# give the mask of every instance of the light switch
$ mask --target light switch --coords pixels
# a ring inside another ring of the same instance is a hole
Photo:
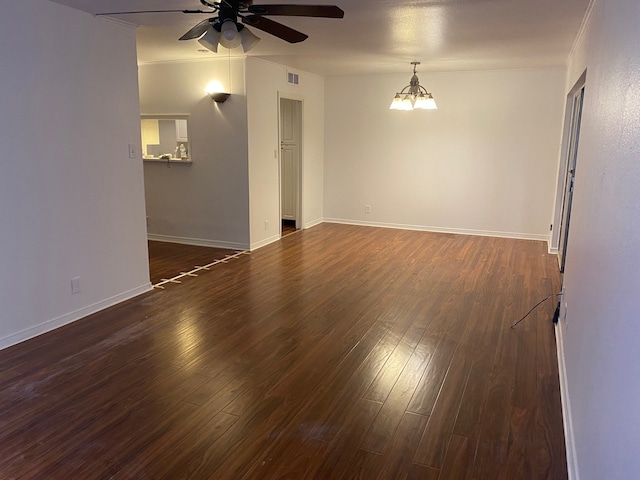
[[[137,146],[133,144],[129,144],[128,146],[129,158],[134,159],[138,157]]]

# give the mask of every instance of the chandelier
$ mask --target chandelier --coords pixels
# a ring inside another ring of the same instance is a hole
[[[390,109],[397,110],[430,109],[437,109],[437,106],[432,94],[419,84],[418,78],[416,74],[416,66],[421,63],[416,61],[410,63],[413,65],[413,75],[410,81],[410,84],[406,86],[399,92],[395,96],[390,106]]]

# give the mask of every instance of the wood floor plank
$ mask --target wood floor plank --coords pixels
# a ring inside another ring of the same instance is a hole
[[[350,463],[338,478],[340,480],[369,480],[377,477],[378,474],[384,461],[383,455],[368,451],[359,449]]]
[[[328,224],[323,223],[203,272],[181,284],[148,293],[0,352],[0,469],[3,477],[29,480],[55,478],[163,480],[190,479],[244,480],[365,478],[371,480],[469,478],[469,467],[475,480],[502,478],[567,478],[554,333],[548,322],[556,306],[548,301],[514,330],[509,327],[535,303],[560,288],[556,258],[547,254],[544,242]],[[176,261],[192,263],[192,253],[173,245],[166,258],[151,259],[166,264]]]
[[[533,330],[529,332],[522,329],[513,331],[518,336],[513,340],[517,341],[517,353],[515,383],[512,401],[512,405],[524,408],[531,408],[535,407],[537,387],[537,373],[536,350],[537,342],[535,326]]]
[[[401,374],[414,351],[420,339],[424,333],[424,329],[412,327],[408,330],[392,353],[377,377],[374,380],[365,394],[365,398],[373,401],[384,402]]]
[[[279,424],[286,411],[283,407],[282,398],[271,397],[257,405],[250,415],[243,416],[235,422],[219,436],[214,439],[206,438],[195,445],[181,463],[163,472],[163,478],[200,478],[235,479],[242,478],[245,472],[256,460],[262,450],[269,445],[280,432]]]
[[[318,392],[308,409],[313,415],[295,419],[295,421],[324,425],[342,425],[350,416],[354,406],[354,400],[362,397],[379,373],[389,357],[397,347],[401,340],[398,332],[407,332],[409,326],[412,322],[408,317],[390,324],[386,318],[382,324],[376,323],[376,328],[371,330],[348,354],[325,383],[315,383],[308,386]],[[340,429],[336,428],[322,429],[322,441],[332,442]],[[391,297],[396,298],[394,293]]]
[[[440,470],[434,469],[430,467],[425,466],[416,464],[412,464],[408,469],[407,474],[404,480],[438,480],[440,475]]]
[[[538,478],[534,470],[534,457],[526,454],[529,449],[535,451],[534,410],[532,409],[513,407],[512,412],[509,443],[509,447],[506,460],[500,469],[497,478],[505,480],[516,478],[527,480]]]
[[[357,402],[355,411],[344,423],[339,433],[331,445],[326,456],[322,462],[313,478],[322,479],[337,478],[351,466],[353,459],[359,450],[358,447],[364,434],[369,428],[371,423],[376,416],[381,406],[379,402],[374,402],[364,399]]]
[[[439,343],[423,375],[418,384],[414,395],[406,411],[426,416],[430,415],[447,372],[457,346],[455,342],[443,339]]]
[[[220,412],[199,426],[188,429],[183,426],[178,432],[170,431],[160,441],[166,441],[163,454],[154,450],[151,455],[147,450],[142,450],[114,476],[114,480],[137,478],[151,479],[158,478],[165,478],[188,479],[207,478],[207,474],[201,473],[208,471],[211,457],[215,458],[212,452],[216,450],[217,441],[238,421],[237,417]],[[171,441],[175,438],[170,435],[178,437],[178,441]]]
[[[242,478],[245,480],[255,480],[275,478],[282,479],[297,479],[301,480],[314,478],[315,472],[319,466],[320,462],[327,456],[326,452],[330,446],[326,443],[300,437],[289,438],[288,446],[291,450],[295,450],[296,455],[289,455],[288,452],[275,451],[275,456],[268,455],[260,464],[255,464],[254,468],[246,473]]]
[[[476,442],[469,438],[456,435],[451,435],[448,446],[446,450],[446,456],[443,461],[443,466],[438,480],[467,480],[471,479],[472,469],[475,451]],[[520,477],[511,477],[515,479]]]
[[[535,473],[538,478],[550,478],[562,480],[567,479],[566,452],[564,438],[554,433],[553,425],[557,425],[562,421],[561,412],[561,403],[558,377],[554,375],[540,375],[538,379],[537,407],[535,413],[535,420],[536,438],[535,447],[536,454],[535,461]]]
[[[401,420],[406,417],[405,412],[414,393],[419,380],[431,359],[431,353],[429,344],[419,344],[403,370],[398,381],[394,384],[390,394],[385,400],[382,408],[363,440],[360,446],[363,449],[378,453],[386,453],[394,444],[394,440],[397,436],[396,429],[401,424]],[[418,417],[425,418],[419,415]]]
[[[455,422],[472,363],[472,357],[464,350],[458,350],[453,358],[434,407],[414,457],[414,462],[438,469],[442,469],[449,441]]]
[[[506,325],[501,331],[499,343],[494,362],[494,369],[489,384],[489,391],[484,409],[481,429],[474,466],[474,478],[495,478],[507,456],[512,405],[511,401],[515,380],[515,369],[517,354],[517,334]]]
[[[183,417],[194,411],[193,407],[164,399],[146,402],[145,406],[135,405],[125,411],[119,418],[106,425],[95,421],[80,425],[75,429],[64,440],[53,445],[47,444],[37,445],[25,459],[33,470],[26,472],[27,478],[32,474],[41,478],[85,478],[92,475],[96,464],[102,472],[115,472],[119,470],[121,461],[126,461],[126,455],[136,451],[144,443],[153,442],[173,426],[181,422]],[[41,468],[42,463],[47,464],[46,470]],[[127,452],[124,456],[121,451]]]
[[[373,329],[367,334],[376,334],[370,339],[378,342],[373,348],[367,347],[363,350],[367,343],[366,337],[348,355],[358,359],[360,351],[370,351],[361,363],[352,360],[342,362],[329,383],[318,390],[314,399],[306,407],[303,414],[291,418],[288,424],[284,426],[285,432],[277,437],[270,448],[265,451],[264,457],[272,459],[276,456],[281,456],[292,447],[290,437],[299,438],[305,443],[322,442],[326,443],[333,442],[337,435],[342,435],[342,425],[350,425],[349,419],[358,413],[353,410],[359,407],[352,399],[361,398],[387,358],[400,342],[398,335],[388,328]],[[373,402],[378,409],[380,402]]]
[[[494,353],[495,349],[487,346],[481,346],[476,350],[475,355],[471,369],[460,404],[460,408],[457,415],[453,429],[453,433],[460,436],[477,439],[479,438],[480,431],[484,409],[486,402],[493,364]]]
[[[151,374],[146,368],[152,362],[147,356],[134,363],[137,369],[130,368],[125,371],[114,370],[110,375],[97,377],[87,376],[83,383],[68,386],[64,383],[58,383],[60,393],[41,394],[27,401],[22,396],[22,401],[15,404],[17,414],[6,412],[6,418],[11,418],[0,433],[0,438],[4,445],[2,458],[7,459],[19,454],[21,448],[33,442],[37,445],[61,444],[65,438],[75,437],[75,428],[80,428],[86,422],[91,423],[103,415],[108,417],[113,424],[130,413],[126,407],[135,405],[143,401],[149,394],[153,394],[153,398],[162,397],[163,385],[171,382],[179,384],[181,380],[174,380],[180,372],[169,370],[164,373],[169,373],[164,379],[150,375],[142,382],[139,375]],[[52,429],[42,428],[50,422],[57,426]],[[21,455],[25,457],[24,450]]]
[[[220,412],[212,416],[202,410],[191,416],[189,423],[172,424],[169,428],[165,430],[153,441],[145,441],[138,449],[132,450],[128,457],[118,459],[120,466],[112,479],[147,478],[162,478],[164,472],[170,470],[190,456],[193,448],[198,446],[199,442],[213,442],[237,421],[237,417]],[[81,475],[74,478],[85,478],[91,475],[90,470]],[[171,450],[171,455],[166,455],[168,446]]]
[[[405,413],[400,422],[395,434],[390,440],[390,445],[385,453],[385,461],[376,477],[380,480],[404,480],[414,464],[413,459],[422,434],[428,421],[428,417],[423,416],[410,413]]]

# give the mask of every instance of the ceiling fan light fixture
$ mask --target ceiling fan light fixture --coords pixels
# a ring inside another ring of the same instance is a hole
[[[198,40],[200,44],[207,48],[209,50],[213,52],[217,53],[218,46],[220,34],[211,24],[208,29],[204,35]]]
[[[241,37],[238,31],[236,24],[233,20],[229,19],[223,22],[221,26],[221,30],[219,38],[219,42],[224,48],[230,49],[234,48],[240,45],[241,41]]]
[[[261,39],[254,34],[245,26],[245,27],[241,29],[239,33],[242,47],[244,52],[248,51],[256,45]]]
[[[206,10],[184,9],[170,9],[127,11],[98,13],[94,15],[122,15],[150,13],[162,13],[211,14],[212,16],[201,21],[179,38],[180,41],[198,39],[208,49],[217,53],[218,43],[230,50],[242,44],[245,53],[250,49],[260,40],[251,31],[244,31],[244,23],[292,44],[304,41],[309,37],[305,34],[267,17],[273,15],[340,19],[344,17],[344,11],[335,5],[305,5],[289,4],[253,5],[253,0],[199,0]],[[215,32],[219,34],[217,38]]]

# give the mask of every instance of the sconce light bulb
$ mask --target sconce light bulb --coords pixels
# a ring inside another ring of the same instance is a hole
[[[224,92],[224,90],[221,83],[217,81],[212,81],[210,82],[209,82],[206,88],[206,93],[210,95],[210,94],[215,93]]]

